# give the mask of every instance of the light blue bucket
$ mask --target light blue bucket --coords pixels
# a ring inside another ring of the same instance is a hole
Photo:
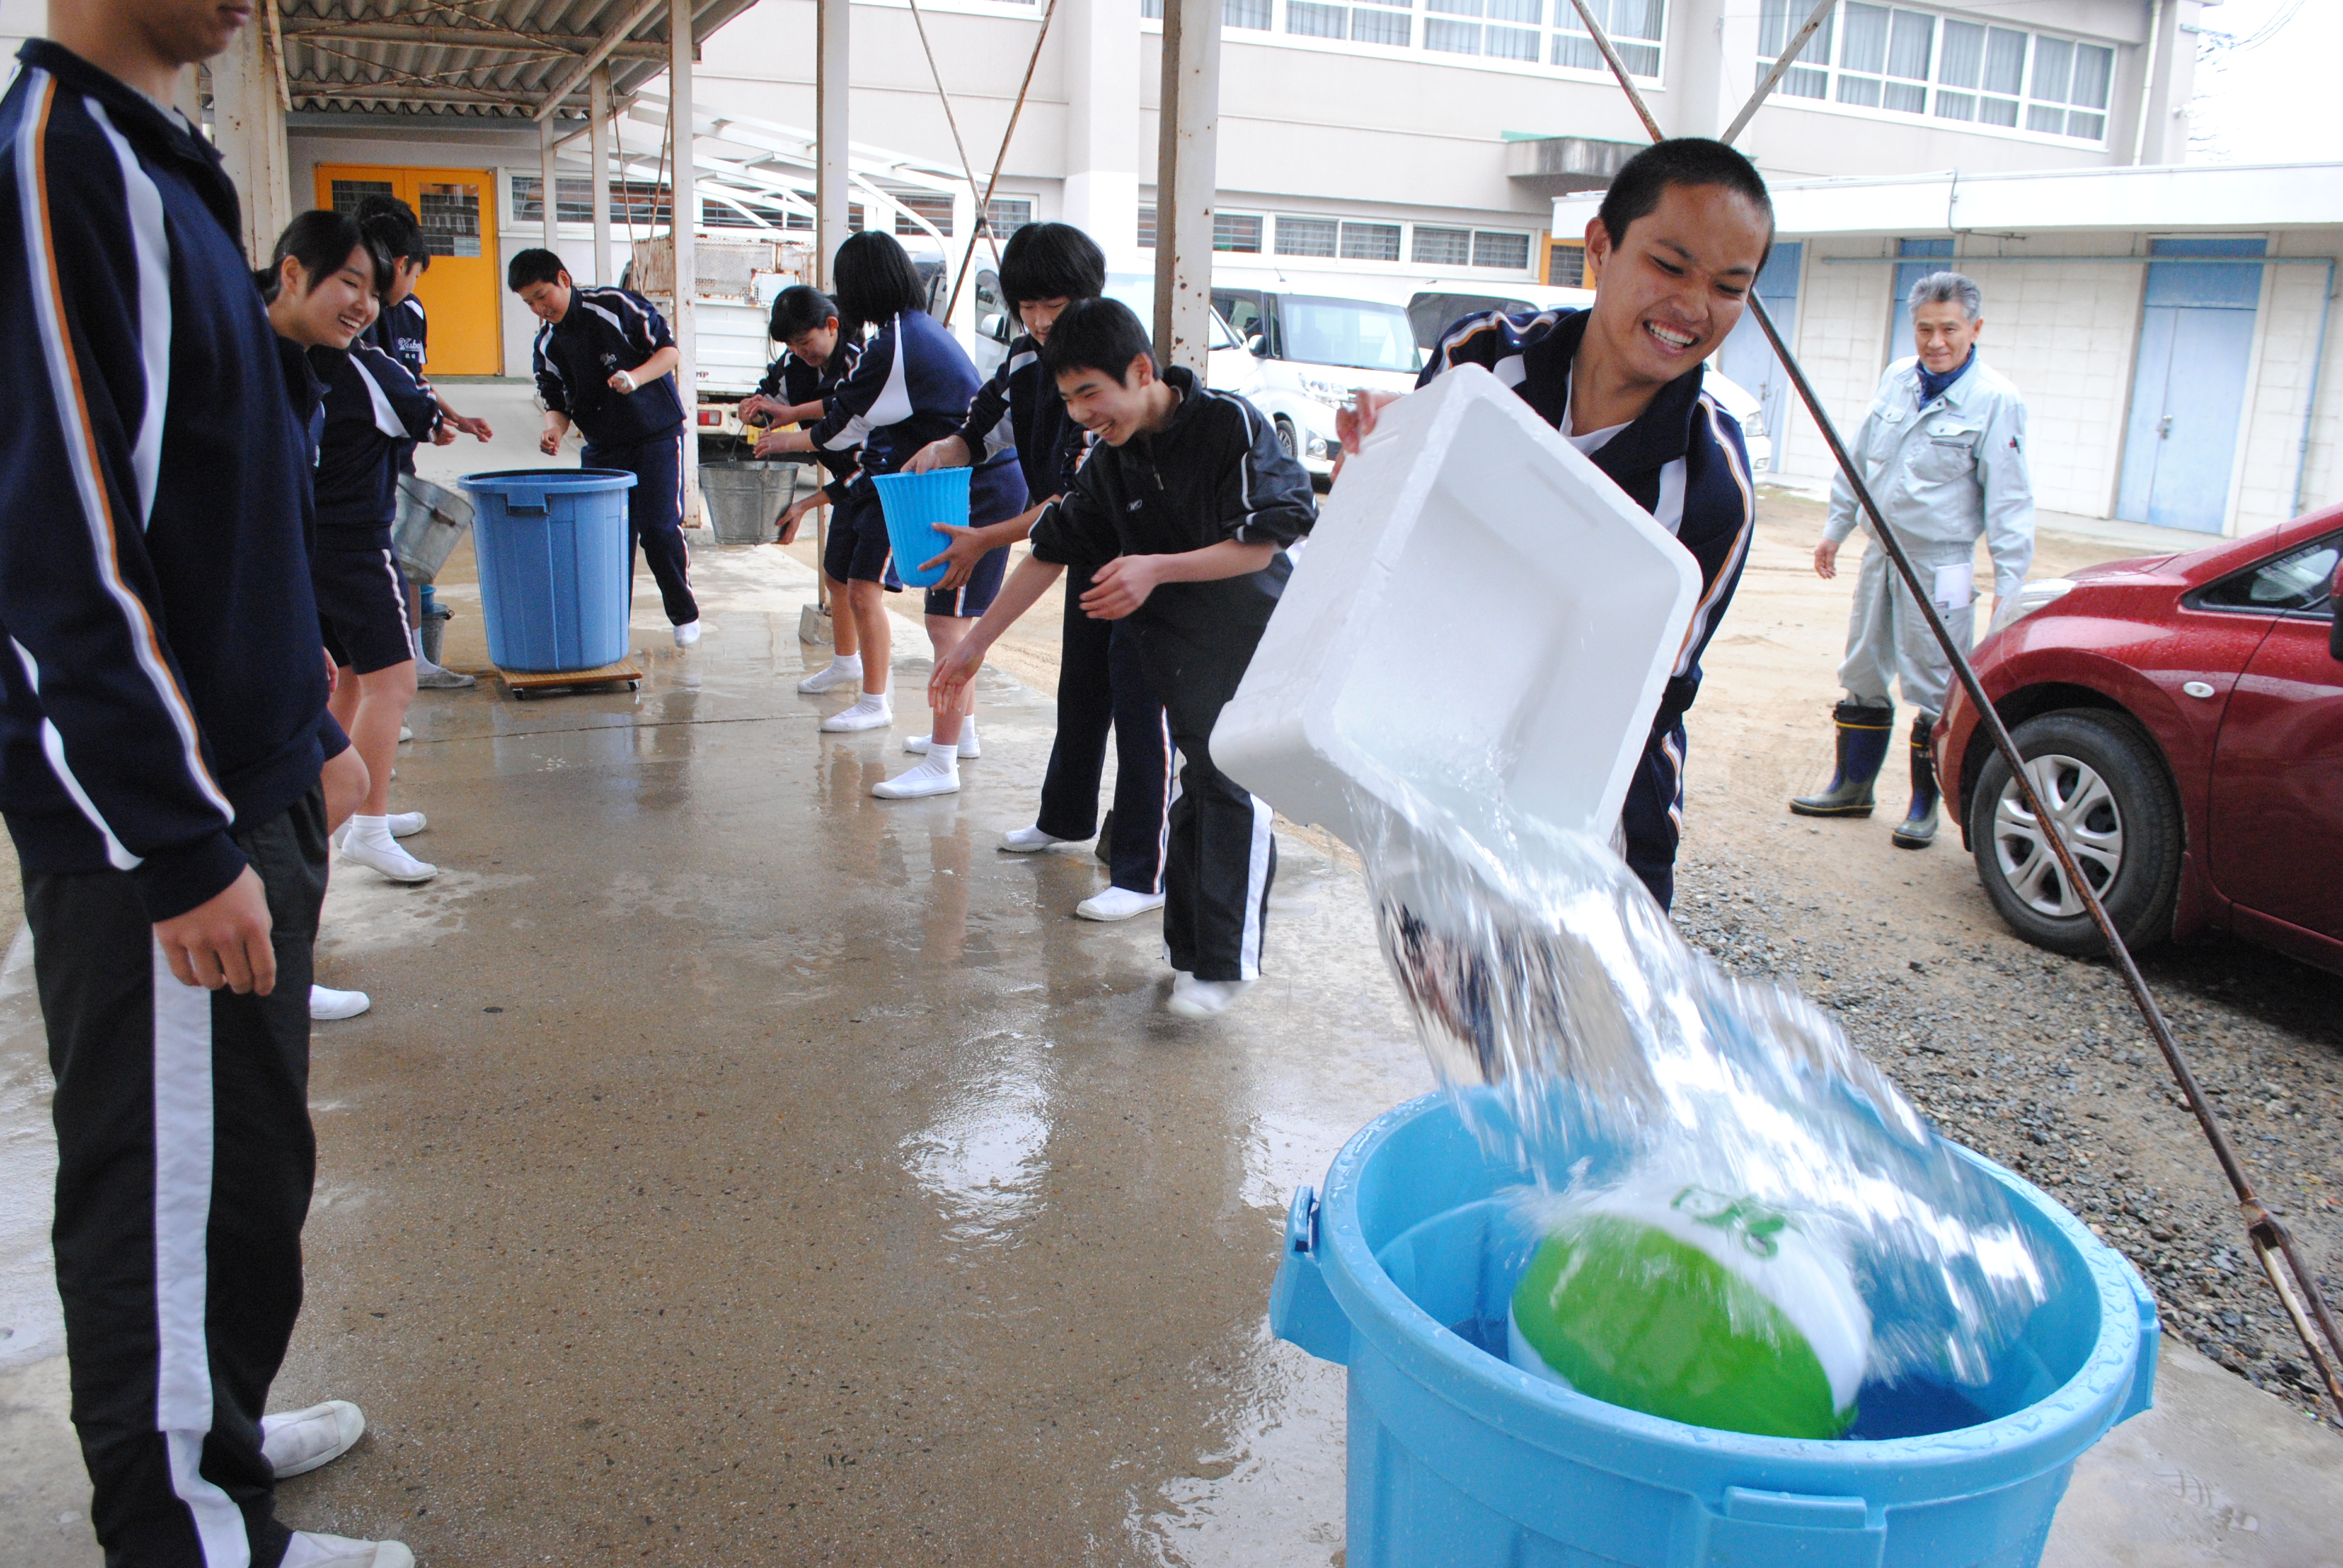
[[[473,501],[475,547],[489,657],[499,668],[516,672],[560,672],[598,668],[627,656],[633,554],[628,526],[628,490],[639,481],[624,470],[544,468],[474,473],[458,481]]]
[[[950,541],[936,526],[940,524],[966,527],[970,512],[970,469],[964,467],[933,468],[924,473],[876,475],[872,479],[881,503],[896,569],[907,587],[927,588],[942,580],[948,567],[922,572],[920,566],[948,549]]]
[[[1612,1406],[1513,1368],[1505,1360],[1507,1309],[1528,1239],[1503,1192],[1523,1175],[1488,1159],[1445,1098],[1429,1095],[1393,1111],[1356,1133],[1330,1166],[1322,1198],[1305,1186],[1296,1194],[1269,1315],[1277,1336],[1348,1369],[1348,1568],[2033,1568],[2076,1459],[2114,1425],[2151,1405],[2158,1329],[2153,1300],[2131,1266],[2036,1189],[1978,1155],[1962,1152],[2008,1190],[2019,1221],[2064,1283],[2063,1293],[2038,1309],[1985,1389],[1865,1386],[1855,1437],[1835,1442],[1757,1437],[1693,1427]]]

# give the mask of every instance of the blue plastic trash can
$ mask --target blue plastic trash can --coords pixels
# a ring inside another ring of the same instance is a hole
[[[947,549],[950,541],[935,525],[968,526],[970,509],[970,469],[962,466],[933,469],[924,473],[877,475],[872,481],[880,497],[897,572],[909,588],[928,588],[943,579],[947,567],[921,572],[920,566]]]
[[[1758,1437],[1689,1426],[1612,1406],[1512,1367],[1505,1359],[1507,1308],[1531,1240],[1506,1192],[1523,1174],[1488,1158],[1444,1097],[1428,1095],[1386,1114],[1357,1133],[1331,1164],[1322,1198],[1306,1186],[1296,1194],[1269,1316],[1276,1335],[1348,1369],[1347,1563],[1353,1568],[1515,1568],[1523,1564],[1627,1564],[1641,1568],[2033,1568],[2076,1459],[2114,1425],[2151,1404],[2158,1330],[2153,1300],[2131,1267],[2040,1191],[1978,1155],[1962,1152],[2009,1191],[2016,1217],[2060,1283],[1982,1388],[1865,1385],[1853,1437],[1831,1442]]]
[[[491,471],[465,477],[458,482],[475,504],[474,537],[486,633],[491,659],[499,668],[518,672],[557,672],[591,669],[614,663],[627,655],[632,567],[626,492],[638,477],[619,469],[548,469]]]

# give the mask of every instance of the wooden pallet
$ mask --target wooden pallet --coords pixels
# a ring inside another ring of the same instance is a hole
[[[525,699],[549,693],[607,689],[623,686],[629,689],[639,689],[643,673],[630,658],[588,670],[545,672],[497,671],[508,689],[516,699]]]

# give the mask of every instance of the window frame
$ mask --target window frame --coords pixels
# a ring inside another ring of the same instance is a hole
[[[1298,0],[1314,8],[1344,12],[1344,33],[1295,32],[1290,23],[1293,0],[1264,0],[1271,9],[1266,27],[1223,25],[1223,40],[1273,46],[1368,55],[1532,75],[1545,80],[1611,83],[1607,66],[1557,64],[1554,59],[1562,38],[1585,39],[1571,0],[1541,0],[1540,18],[1534,25],[1512,17],[1486,15],[1485,11],[1504,0],[1447,0],[1450,5],[1475,5],[1481,15],[1430,8],[1438,0]],[[1657,39],[1627,38],[1621,46],[1650,51],[1653,64],[1648,75],[1631,66],[1630,75],[1643,91],[1654,94],[1668,90],[1669,31],[1677,19],[1673,8],[1685,0],[1648,0],[1660,7]],[[1407,42],[1399,45],[1358,37],[1353,12],[1357,9],[1407,18]],[[1425,41],[1435,20],[1474,27],[1482,48],[1462,53],[1433,47]],[[1486,53],[1486,29],[1491,25],[1536,38],[1534,55],[1521,57]],[[1161,0],[1141,0],[1140,25],[1143,32],[1161,33]]]
[[[2217,601],[2216,596],[2225,590],[2248,582],[2278,561],[2318,550],[2331,548],[2343,550],[2343,530],[2312,537],[2288,548],[2275,551],[2189,592],[2182,602],[2187,608],[2210,614],[2255,616],[2320,623],[2333,622],[2337,615],[2337,603],[2331,596],[2307,608]]]

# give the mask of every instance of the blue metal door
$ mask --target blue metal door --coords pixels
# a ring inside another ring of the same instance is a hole
[[[1765,428],[1774,441],[1775,468],[1778,472],[1792,393],[1788,378],[1753,316],[1745,312],[1718,351],[1717,365],[1725,375],[1760,401]],[[1795,343],[1795,320],[1803,248],[1801,241],[1776,242],[1754,287],[1785,341]]]
[[[2258,264],[2191,260],[2150,266],[2117,511],[2120,519],[2219,534],[2226,519],[2263,268]],[[2199,256],[2260,255],[2263,241],[2156,241],[2156,254]]]

